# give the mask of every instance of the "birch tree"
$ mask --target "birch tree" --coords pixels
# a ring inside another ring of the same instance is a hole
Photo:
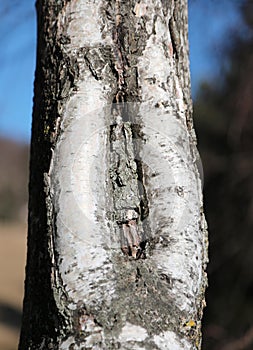
[[[19,349],[151,349],[201,349],[201,322],[206,284],[207,234],[203,210],[199,160],[192,120],[187,33],[187,0],[168,1],[72,0],[37,0],[38,38],[31,150],[28,249],[23,318]]]

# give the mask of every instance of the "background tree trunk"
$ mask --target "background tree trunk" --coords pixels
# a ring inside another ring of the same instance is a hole
[[[31,155],[28,250],[23,321],[19,349],[199,349],[201,345],[201,321],[206,283],[205,269],[207,261],[207,232],[203,213],[200,175],[197,165],[199,161],[194,131],[192,126],[187,33],[187,0],[169,1],[131,1],[37,0],[38,24],[38,41]]]

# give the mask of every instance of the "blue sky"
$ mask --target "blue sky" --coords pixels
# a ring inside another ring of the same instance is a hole
[[[21,141],[29,142],[30,140],[34,74],[35,66],[36,32],[36,17],[34,4],[35,0],[0,0],[0,45],[1,49],[0,66],[0,135]],[[244,0],[189,0],[189,29],[190,51],[190,60],[192,87],[193,98],[196,94],[198,85],[202,80],[213,79],[220,75],[222,58],[222,48],[227,45],[231,36],[234,32],[242,30],[243,25],[238,9]]]

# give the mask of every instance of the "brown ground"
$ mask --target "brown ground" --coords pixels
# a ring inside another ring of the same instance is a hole
[[[0,350],[16,350],[18,342],[21,318],[23,295],[24,277],[26,253],[26,226],[21,224],[0,224],[0,278],[1,282],[0,287]]]

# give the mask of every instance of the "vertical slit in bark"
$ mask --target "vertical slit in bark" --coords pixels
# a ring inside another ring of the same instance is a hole
[[[171,37],[171,41],[173,49],[173,52],[175,55],[176,60],[178,60],[179,56],[178,47],[179,43],[178,34],[175,24],[173,16],[169,21],[169,29]]]
[[[110,128],[110,147],[111,153],[110,176],[112,183],[114,206],[116,220],[121,234],[121,249],[124,254],[135,259],[144,258],[147,239],[147,228],[146,219],[149,211],[147,197],[143,182],[143,171],[141,162],[139,159],[139,150],[136,142],[140,135],[140,128],[134,122],[136,118],[134,110],[130,110],[127,99],[128,88],[126,78],[127,71],[130,67],[127,58],[124,45],[124,25],[120,7],[120,1],[116,0],[115,7],[115,25],[112,32],[112,37],[114,44],[113,50],[114,54],[115,62],[112,62],[112,70],[117,80],[117,90],[114,97],[112,109],[113,124]]]
[[[124,254],[135,259],[145,258],[145,249],[147,240],[146,227],[144,227],[144,220],[148,215],[148,205],[146,193],[143,182],[143,178],[141,162],[138,159],[139,155],[139,151],[135,145],[134,139],[139,138],[140,134],[137,127],[132,122],[133,116],[127,104],[114,104],[112,107],[112,114],[114,121],[110,128],[110,175],[112,186],[115,216],[115,220],[119,228],[121,236],[121,249]]]

